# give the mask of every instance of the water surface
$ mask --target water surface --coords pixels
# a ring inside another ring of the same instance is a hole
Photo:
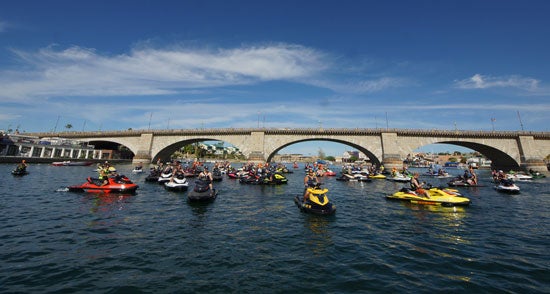
[[[337,209],[336,216],[324,217],[301,213],[293,202],[294,195],[302,193],[303,169],[287,174],[290,184],[281,186],[249,186],[227,178],[215,184],[220,192],[216,201],[207,205],[191,205],[186,202],[186,193],[167,192],[162,186],[144,182],[145,175],[132,175],[132,165],[118,165],[117,169],[140,185],[136,195],[102,195],[66,192],[59,188],[84,182],[86,177],[94,175],[93,167],[54,167],[43,163],[29,166],[30,175],[15,178],[9,174],[15,165],[2,164],[0,168],[0,224],[0,292],[70,292],[79,291],[152,293],[181,292],[357,292],[425,292],[442,291],[465,292],[550,292],[549,216],[550,181],[545,179],[519,184],[522,190],[520,195],[501,194],[491,188],[488,171],[477,171],[487,187],[460,189],[473,202],[469,207],[455,209],[412,206],[383,198],[405,185],[382,180],[374,180],[368,183],[336,181],[334,177],[322,179]],[[424,178],[435,185],[445,185],[445,180]]]

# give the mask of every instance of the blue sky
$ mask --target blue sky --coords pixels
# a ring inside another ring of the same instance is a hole
[[[19,129],[27,132],[61,130],[69,123],[78,131],[139,129],[253,127],[284,128],[386,128],[490,130],[521,130],[518,112],[525,130],[548,131],[550,123],[550,1],[247,1],[0,1],[0,129]],[[296,145],[290,152],[317,154],[318,146],[326,146],[325,153],[332,153],[330,145]]]

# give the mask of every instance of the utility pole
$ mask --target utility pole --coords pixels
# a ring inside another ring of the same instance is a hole
[[[517,113],[521,128],[522,131],[524,131],[524,129],[520,114],[519,110],[518,109]]]
[[[54,134],[56,132],[58,124],[60,118],[59,114],[54,128]]]

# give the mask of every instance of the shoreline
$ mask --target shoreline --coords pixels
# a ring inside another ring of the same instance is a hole
[[[7,164],[17,164],[24,160],[28,163],[45,163],[50,164],[54,162],[68,161],[79,162],[85,162],[102,163],[108,161],[114,163],[132,163],[132,159],[86,159],[64,158],[45,158],[37,157],[15,156],[0,156],[0,164],[6,163]]]

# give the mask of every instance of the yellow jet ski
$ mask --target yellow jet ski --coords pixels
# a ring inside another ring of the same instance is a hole
[[[427,199],[424,195],[420,195],[413,190],[407,188],[403,188],[397,192],[391,195],[386,196],[386,199],[391,200],[397,200],[406,201],[414,204],[425,205],[437,205],[449,207],[456,206],[465,206],[469,205],[471,201],[467,198],[463,196],[455,189],[449,189],[447,188],[443,189],[435,188],[426,189],[431,197]]]
[[[379,174],[369,174],[368,177],[372,179],[386,179],[386,176],[382,174],[378,173]]]
[[[306,201],[302,201],[301,195],[297,195],[294,200],[295,203],[301,211],[311,213],[323,215],[329,215],[335,213],[337,207],[331,203],[327,196],[328,189],[320,189],[321,182],[314,185],[307,188],[309,195],[308,199]]]

